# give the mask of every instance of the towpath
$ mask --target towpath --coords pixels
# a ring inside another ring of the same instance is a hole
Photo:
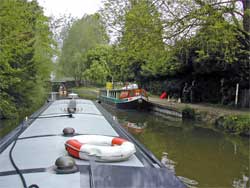
[[[229,115],[249,114],[250,117],[250,109],[239,109],[231,107],[217,105],[213,104],[203,103],[196,104],[186,103],[179,103],[175,101],[171,100],[169,101],[166,99],[160,99],[159,96],[150,96],[149,98],[150,102],[164,106],[168,107],[172,109],[180,112],[187,107],[192,108],[201,112],[208,112],[208,113],[216,115],[216,116]],[[100,88],[90,87],[82,87],[80,88],[74,88],[73,91],[78,93],[80,96],[84,98],[95,99],[98,93],[99,89]]]
[[[231,107],[215,105],[216,104],[198,103],[200,104],[183,103],[179,103],[176,101],[165,99],[160,99],[160,98],[156,96],[153,96],[149,97],[150,102],[154,103],[171,108],[178,111],[181,111],[186,108],[192,108],[199,111],[205,112],[209,112],[210,114],[221,115],[237,115],[242,114],[249,115],[250,117],[250,109],[240,109]]]

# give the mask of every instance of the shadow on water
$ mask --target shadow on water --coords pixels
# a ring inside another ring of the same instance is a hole
[[[151,151],[155,154],[157,158],[171,170],[176,173],[176,175],[190,187],[202,187],[200,188],[208,187],[225,188],[229,187],[238,188],[242,188],[249,187],[249,139],[236,136],[228,136],[210,129],[204,128],[204,125],[191,122],[173,121],[164,119],[161,117],[145,112],[130,111],[118,110],[105,104],[104,106],[112,115],[116,116],[119,122],[129,131],[143,144]],[[134,132],[133,127],[143,127],[141,132]],[[128,129],[127,124],[131,124]]]

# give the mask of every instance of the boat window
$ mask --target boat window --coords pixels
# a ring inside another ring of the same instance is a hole
[[[122,98],[126,98],[129,97],[129,92],[127,91],[122,91],[120,95],[121,100]]]
[[[135,96],[139,96],[141,94],[141,90],[140,89],[136,89],[135,91],[134,89],[134,94]]]

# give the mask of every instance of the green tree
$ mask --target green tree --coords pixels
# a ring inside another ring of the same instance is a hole
[[[234,24],[239,29],[249,32],[250,19],[249,18],[250,5],[249,0],[185,0],[165,1],[158,0],[154,1],[155,5],[162,14],[162,20],[164,23],[165,39],[173,41],[179,39],[194,36],[196,32],[195,31],[201,27],[203,27],[209,23],[210,17],[214,12],[220,13],[224,18],[228,22]]]
[[[170,61],[167,61],[168,58],[167,47],[164,43],[163,38],[163,24],[161,21],[161,15],[151,1],[142,0],[138,1],[125,1],[122,3],[119,1],[114,2],[111,0],[106,0],[102,15],[107,22],[107,26],[119,36],[118,38],[115,52],[117,57],[116,64],[120,66],[120,78],[123,80],[134,80],[141,81],[148,77],[153,77],[164,74],[169,71],[173,71],[173,67]]]
[[[105,28],[99,15],[95,14],[93,15],[86,15],[81,19],[74,22],[69,30],[68,34],[64,40],[61,55],[59,59],[59,64],[64,76],[69,77],[73,77],[77,84],[81,82],[84,70],[88,68],[86,62],[86,55],[89,50],[101,44],[108,44],[108,38],[106,34]]]
[[[99,84],[106,84],[104,83],[108,81],[110,82],[116,80],[120,80],[120,65],[116,63],[117,62],[117,57],[115,51],[115,50],[112,46],[106,45],[101,45],[88,51],[87,56],[87,64],[86,62],[87,68],[83,74],[85,79],[91,81],[93,81]]]
[[[164,38],[165,37],[164,22],[162,22],[164,16],[159,11],[156,1],[140,0],[129,0],[121,1],[105,0],[105,5],[101,13],[103,18],[104,19],[109,30],[113,31],[112,36],[116,37],[112,42],[116,42],[115,47],[116,58],[115,62],[120,68],[119,73],[120,77],[123,81],[128,80],[136,80],[138,81],[175,73],[180,68],[180,63],[173,60],[171,49],[171,45],[165,43]]]
[[[22,112],[28,111],[38,107],[42,102],[46,93],[45,92],[45,82],[49,79],[51,63],[51,58],[53,54],[52,44],[54,44],[50,33],[48,18],[43,15],[43,11],[36,1],[29,2],[24,0],[1,0],[0,7],[0,52],[0,80],[0,113],[2,117],[7,117],[13,114],[17,111],[22,110]]]
[[[137,3],[134,3],[130,11],[126,14],[124,32],[121,41],[120,45],[124,50],[126,54],[127,58],[127,64],[130,68],[134,68],[134,72],[137,74],[136,77],[140,77],[144,74],[148,74],[152,75],[159,74],[161,71],[164,72],[164,68],[163,64],[165,63],[164,55],[165,51],[162,34],[163,34],[163,29],[162,24],[160,19],[160,15],[157,10],[146,1],[142,0]]]

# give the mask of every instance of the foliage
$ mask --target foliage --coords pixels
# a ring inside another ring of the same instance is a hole
[[[86,99],[93,100],[97,99],[97,95],[98,95],[99,88],[93,88],[95,87],[90,88],[84,87],[78,87],[76,88],[71,88],[71,90],[79,95],[79,97]]]
[[[240,83],[240,88],[249,88],[249,47],[250,49],[249,33],[244,32],[242,25],[242,20],[234,16],[235,12],[241,13],[235,2],[221,3],[221,1],[177,1],[174,3],[170,3],[167,5],[169,11],[167,15],[172,14],[168,19],[162,21],[167,23],[164,28],[166,38],[168,43],[172,45],[169,56],[172,56],[172,62],[179,62],[179,68],[175,73],[183,75],[183,81],[191,83],[194,79],[200,87],[201,94],[203,99],[208,97],[210,102],[215,99],[218,101],[219,97],[214,97],[220,95],[220,80],[222,79],[226,80],[224,85],[227,89],[228,93],[235,87],[236,83]],[[180,7],[180,9],[171,9],[171,6]],[[166,12],[162,12],[162,14],[167,14]]]
[[[113,41],[114,43],[117,39],[119,42],[119,40],[122,36],[125,20],[125,16],[128,11],[130,10],[130,6],[131,6],[130,0],[103,0],[104,7],[102,8],[101,12],[100,12],[108,31],[112,36],[114,38]]]
[[[230,116],[221,117],[217,120],[216,124],[217,128],[222,129],[229,132],[237,134],[248,135],[249,137],[250,133],[250,117],[247,115],[228,115]]]
[[[69,31],[68,36],[64,41],[65,50],[63,47],[61,62],[67,72],[71,72],[70,75],[77,74],[80,80],[83,75],[87,79],[102,83],[108,80],[112,77],[117,81],[135,81],[143,83],[144,86],[152,81],[163,81],[164,79],[179,78],[177,86],[172,90],[179,92],[172,95],[178,95],[182,89],[182,83],[189,82],[196,80],[197,86],[201,86],[199,96],[208,102],[216,102],[221,98],[220,89],[220,81],[224,79],[227,86],[227,92],[231,91],[236,83],[240,83],[240,87],[247,89],[249,88],[249,51],[250,46],[248,25],[249,23],[248,14],[250,6],[247,0],[238,1],[238,0],[227,1],[221,0],[177,0],[173,1],[149,0],[104,0],[104,6],[101,12],[102,18],[105,22],[106,29],[111,32],[113,47],[109,47],[108,54],[104,53],[94,45],[90,47],[83,47],[87,40],[89,45],[92,42],[88,40],[94,35],[90,35],[82,40],[77,37],[76,21]],[[77,49],[73,46],[78,43]],[[163,88],[158,85],[153,87]],[[212,92],[206,92],[212,90]]]
[[[127,0],[122,3],[119,1],[105,0],[105,5],[102,11],[102,15],[105,20],[108,27],[118,32],[117,49],[120,67],[120,73],[125,80],[143,80],[165,75],[171,75],[188,70],[195,71],[194,73],[208,74],[219,71],[232,71],[232,68],[236,68],[242,71],[247,67],[247,59],[249,55],[249,35],[243,31],[242,22],[243,14],[240,8],[241,3],[237,1],[229,1],[227,2],[215,0],[211,1],[185,1],[181,0],[173,1],[146,1],[142,0],[138,1]],[[244,78],[247,74],[238,72],[240,79]],[[235,64],[229,67],[228,64]]]
[[[76,82],[80,82],[82,79],[83,73],[88,66],[86,57],[88,50],[92,49],[101,44],[107,44],[108,40],[103,24],[99,15],[95,14],[96,15],[87,15],[80,19],[73,22],[72,26],[69,30],[67,35],[63,43],[61,55],[59,61],[59,65],[61,66],[61,70],[65,76],[74,78]]]
[[[103,46],[97,46],[96,48],[90,49],[87,53],[86,69],[85,70],[83,73],[84,78],[88,80],[90,80],[102,85],[105,84],[106,81],[112,81],[112,79],[114,76],[114,67],[112,61],[112,48],[109,46],[105,46],[101,45]]]
[[[188,107],[185,107],[182,111],[182,115],[183,119],[195,119],[195,110],[194,109],[187,106]]]
[[[54,45],[48,25],[48,18],[43,15],[43,11],[36,1],[29,2],[24,0],[1,0],[0,9],[0,51],[1,49],[0,58],[0,113],[2,117],[7,117],[19,110],[26,111],[31,110],[31,107],[37,108],[43,100],[45,95],[45,83],[49,78],[51,63],[51,58],[53,54],[52,46]]]
[[[172,60],[168,53],[167,47],[165,45],[163,39],[163,25],[160,18],[161,16],[157,9],[147,1],[142,0],[140,1],[131,1],[129,8],[124,16],[124,24],[121,38],[119,44],[116,45],[116,52],[119,60],[115,61],[120,65],[120,73],[122,81],[131,80],[135,80],[141,82],[144,78],[149,77],[153,77],[176,71],[176,65],[170,60]]]
[[[196,35],[196,31],[208,24],[210,19],[213,18],[214,13],[219,13],[227,22],[232,24],[236,26],[240,29],[249,32],[245,23],[249,23],[248,15],[247,13],[250,8],[250,4],[248,0],[189,0],[185,0],[165,1],[157,0],[153,3],[159,10],[163,14],[162,19],[164,23],[164,27],[166,34],[165,36],[167,40],[172,41],[179,40],[185,38],[189,38]]]
[[[164,45],[162,37],[162,24],[160,20],[160,15],[156,9],[148,4],[147,1],[141,1],[134,4],[130,11],[126,14],[125,19],[125,27],[120,46],[124,49],[126,56],[127,65],[131,68],[135,68],[136,77],[139,77],[144,74],[159,74],[162,70],[164,73],[164,67],[163,65],[165,61],[164,49]]]

